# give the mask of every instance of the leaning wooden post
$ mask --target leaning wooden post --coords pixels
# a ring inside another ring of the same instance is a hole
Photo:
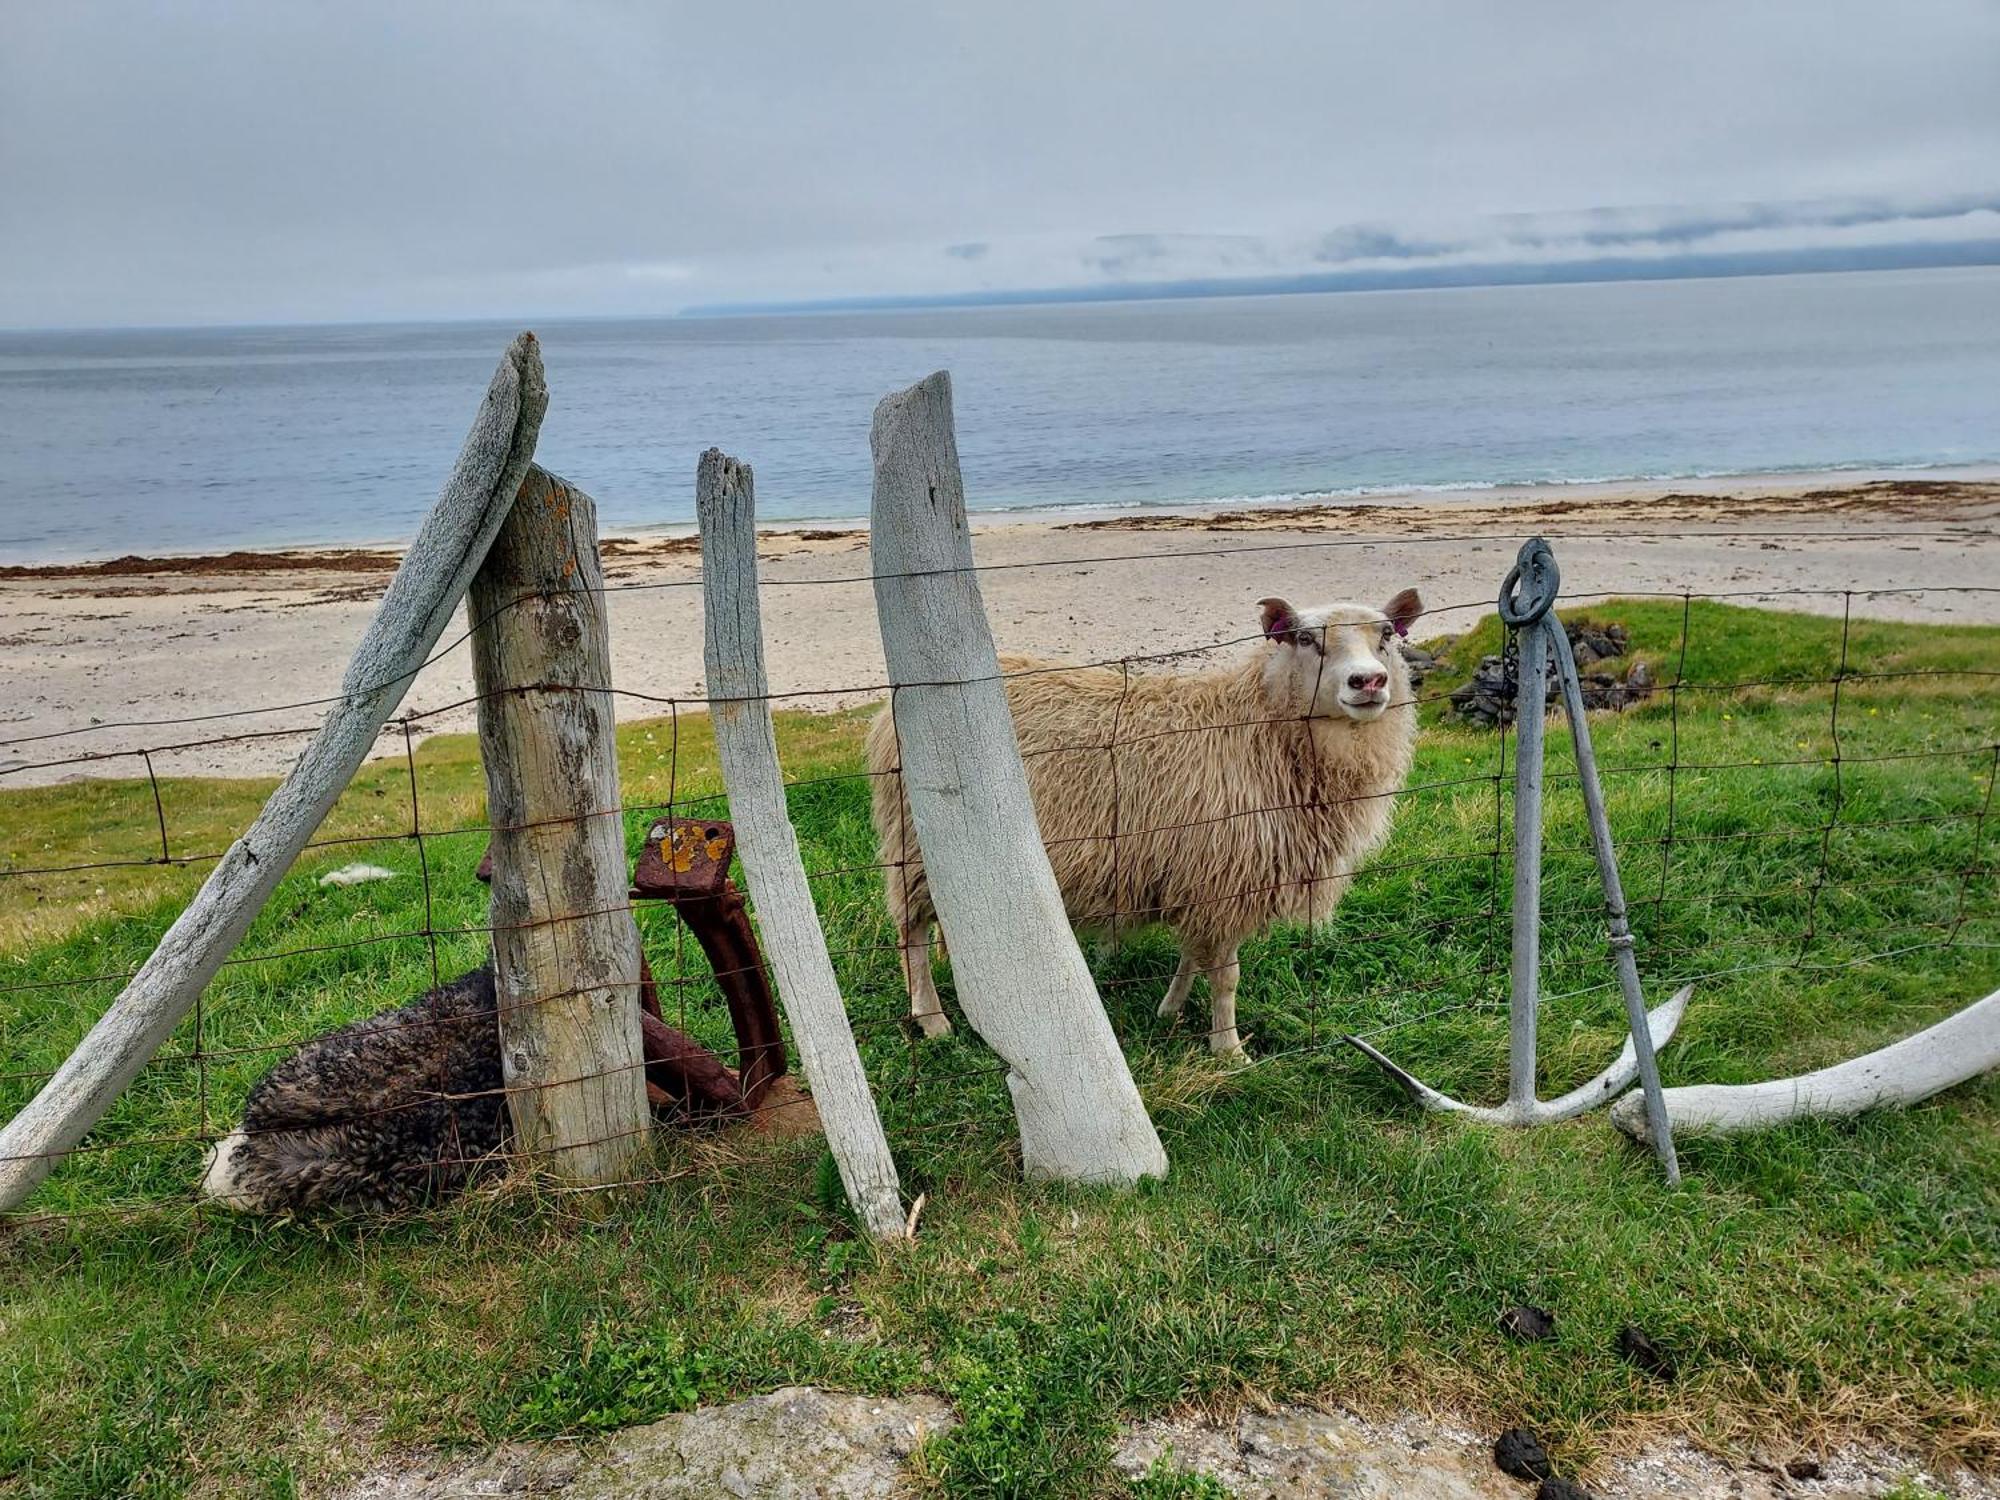
[[[778,988],[827,1137],[851,1204],[872,1234],[884,1239],[905,1234],[898,1176],[865,1075],[811,896],[787,809],[769,705],[758,590],[753,477],[750,467],[710,448],[699,460],[696,498],[702,539],[706,667],[712,719],[739,847]]]
[[[491,906],[503,1077],[514,1127],[514,1148],[528,1167],[577,1183],[618,1181],[646,1147],[649,1124],[639,1008],[640,944],[630,905],[610,682],[609,650],[594,504],[589,496],[536,465],[468,592],[492,853]]]
[[[1136,1089],[1071,929],[1039,832],[975,572],[955,442],[949,374],[941,372],[877,405],[871,437],[875,473],[871,530],[876,597],[912,823],[957,979],[958,998],[978,1034],[1008,1063],[1026,1173],[1031,1179],[1123,1183],[1166,1173],[1166,1155]]]
[[[0,1131],[0,1211],[17,1206],[46,1175],[56,1158],[75,1146],[162,1044],[236,946],[375,743],[379,730],[432,650],[509,510],[530,464],[547,399],[538,345],[531,334],[521,334],[505,353],[451,475],[400,565],[349,664],[340,698],[285,779],[110,1007],[39,1094]]]

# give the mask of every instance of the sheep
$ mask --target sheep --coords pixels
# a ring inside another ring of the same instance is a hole
[[[1261,600],[1263,638],[1255,657],[1235,667],[1195,674],[1079,667],[1004,654],[1001,665],[1039,827],[1072,924],[1113,938],[1156,923],[1174,933],[1181,955],[1157,1014],[1178,1017],[1199,975],[1209,979],[1212,1051],[1229,1059],[1243,1056],[1236,1018],[1240,944],[1277,922],[1325,922],[1364,861],[1382,846],[1414,756],[1417,717],[1407,667],[1396,644],[1423,609],[1417,590],[1404,589],[1379,610],[1347,602],[1298,610],[1279,597]],[[950,1033],[931,972],[931,935],[936,918],[902,790],[893,697],[871,724],[865,747],[887,895],[915,1023],[930,1038]]]
[[[356,1022],[310,1042],[276,1066],[250,1091],[241,1124],[210,1151],[202,1183],[202,1195],[226,1207],[257,1213],[328,1208],[391,1211],[418,1207],[450,1195],[469,1183],[482,1160],[506,1144],[510,1128],[503,1087],[493,968],[489,963],[400,1007]]]

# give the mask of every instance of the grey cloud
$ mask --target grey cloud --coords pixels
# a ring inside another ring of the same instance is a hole
[[[1356,225],[1334,230],[1323,236],[1313,254],[1315,262],[1327,264],[1376,259],[1416,259],[1447,253],[1455,247],[1449,243],[1432,240],[1406,238],[1392,229],[1375,225]]]
[[[1686,244],[1733,231],[1764,229],[1840,229],[1861,226],[1889,226],[1949,219],[1984,211],[2000,211],[2000,194],[1957,195],[1935,202],[1852,202],[1848,201],[1738,205],[1692,213],[1684,209],[1614,212],[1601,210],[1590,216],[1592,225],[1571,236],[1584,244],[1608,248],[1650,244]],[[1525,244],[1543,244],[1552,238],[1525,227],[1516,236]]]
[[[1187,274],[1243,277],[1394,262],[1443,264],[1515,237],[1519,257],[1651,253],[1749,235],[1840,238],[1900,222],[1941,234],[1994,204],[2000,152],[2000,9],[1980,0],[1777,0],[1626,8],[1560,0],[1421,0],[1410,5],[1019,0],[1006,6],[705,4],[514,0],[349,0],[326,6],[224,0],[187,7],[70,0],[8,7],[0,56],[0,325],[661,312],[712,301],[981,291]]]

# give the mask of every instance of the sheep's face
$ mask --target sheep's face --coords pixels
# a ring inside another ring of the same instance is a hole
[[[1264,634],[1271,643],[1263,677],[1273,706],[1318,718],[1343,717],[1361,725],[1380,719],[1392,705],[1407,705],[1411,700],[1408,671],[1397,644],[1423,609],[1417,591],[1405,588],[1381,610],[1347,602],[1298,610],[1279,597],[1261,600]]]

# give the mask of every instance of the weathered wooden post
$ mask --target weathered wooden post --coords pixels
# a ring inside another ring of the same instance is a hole
[[[629,903],[608,646],[594,504],[586,494],[536,466],[529,473],[468,594],[481,750],[487,782],[492,862],[491,906],[503,1077],[515,1130],[514,1149],[527,1168],[584,1184],[616,1181],[645,1149],[649,1124],[638,999],[641,947]]]
[[[510,508],[530,464],[548,398],[537,341],[524,332],[504,354],[452,473],[401,563],[350,662],[338,701],[289,773],[109,1008],[39,1094],[0,1131],[0,1211],[18,1205],[47,1174],[56,1159],[77,1144],[166,1039],[236,946],[374,745],[377,733],[434,647]]]
[[[757,579],[753,476],[750,467],[711,449],[701,456],[697,476],[697,504],[702,537],[706,668],[713,724],[741,854],[781,996],[826,1135],[851,1203],[874,1236],[891,1239],[905,1233],[898,1176],[853,1038],[788,815],[769,704]]]
[[[954,432],[949,375],[940,372],[877,405],[871,437],[875,471],[871,535],[877,604],[912,823],[957,979],[959,999],[977,1033],[1006,1061],[1029,1178],[1122,1184],[1166,1173],[1166,1156],[1131,1077],[1072,931],[1040,835],[974,567]]]

